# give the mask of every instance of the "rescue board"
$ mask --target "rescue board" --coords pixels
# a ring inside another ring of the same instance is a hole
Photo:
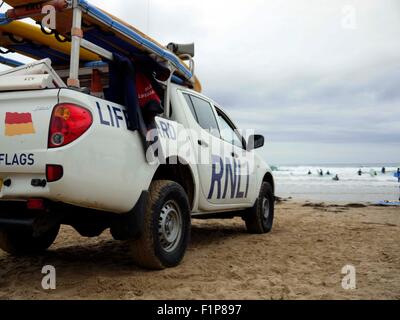
[[[67,41],[63,42],[58,41],[54,35],[48,35],[42,32],[41,27],[20,21],[14,21],[4,25],[0,25],[0,45],[5,48],[15,51],[21,54],[29,56],[35,59],[42,58],[41,56],[46,53],[46,47],[52,50],[55,57],[59,52],[58,58],[69,62],[69,58],[71,50],[71,43]],[[97,61],[101,60],[99,56],[81,47],[80,56],[83,61]]]
[[[79,0],[78,3],[82,11],[82,28],[85,39],[109,51],[129,56],[129,52],[143,53],[155,55],[159,59],[170,62],[174,67],[178,76],[192,84],[194,90],[201,92],[202,88],[200,82],[192,72],[187,64],[176,55],[165,47],[136,28],[103,10],[98,8],[84,0]],[[57,13],[57,18],[56,23],[58,32],[66,37],[71,30],[73,9],[66,9]],[[28,1],[22,0],[5,0],[4,2],[13,7],[17,7],[29,4],[39,3],[44,2],[39,0]],[[35,20],[40,21],[43,16],[36,16]]]

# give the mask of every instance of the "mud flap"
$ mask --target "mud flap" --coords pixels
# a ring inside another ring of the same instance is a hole
[[[146,208],[146,204],[148,200],[149,196],[149,191],[143,191],[138,201],[135,206],[130,212],[115,219],[112,224],[111,229],[111,234],[115,240],[122,240],[120,241],[138,239],[142,234],[144,226],[144,216]]]

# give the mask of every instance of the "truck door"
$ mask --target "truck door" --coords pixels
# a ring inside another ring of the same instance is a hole
[[[254,198],[254,193],[256,185],[254,170],[254,154],[247,152],[245,141],[233,123],[228,116],[216,107],[217,115],[221,138],[224,142],[225,146],[225,153],[224,184],[224,191],[222,195],[223,199],[225,199],[227,203],[239,204],[248,203]]]
[[[220,179],[222,182],[221,169],[225,166],[223,157],[220,152],[221,142],[216,112],[212,104],[208,101],[198,96],[185,93],[184,96],[190,108],[190,109],[198,124],[198,128],[191,128],[191,134],[194,146],[197,150],[196,161],[198,168],[201,187],[202,198],[207,200],[208,203],[215,204],[224,204],[225,202],[222,198],[223,186],[220,184],[216,186],[212,183],[213,179]],[[203,207],[202,209],[206,210],[210,208]]]
[[[245,151],[240,143],[240,139],[228,124],[229,122],[222,121],[214,106],[207,100],[195,95],[185,93],[184,96],[199,126],[199,130],[191,132],[193,142],[199,150],[197,157],[197,163],[202,194],[207,203],[211,205],[220,205],[226,208],[239,206],[249,202],[248,199],[254,183],[252,175],[247,173],[251,168],[247,166],[247,160]],[[225,140],[221,135],[221,126],[226,124],[230,130],[222,130],[225,135]],[[239,142],[237,146],[233,144],[233,134]]]

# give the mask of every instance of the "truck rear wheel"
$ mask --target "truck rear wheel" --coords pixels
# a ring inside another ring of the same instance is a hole
[[[146,204],[143,231],[139,239],[132,241],[131,246],[134,261],[140,266],[146,268],[160,270],[165,268],[177,266],[182,260],[186,251],[189,242],[191,225],[190,208],[188,198],[183,188],[175,182],[162,180],[152,182],[149,192],[149,198]]]
[[[59,232],[60,225],[57,226],[39,236],[34,236],[31,232],[11,230],[0,230],[0,248],[4,251],[10,254],[14,255],[33,254],[40,253],[45,251],[52,245],[56,238]]]
[[[261,187],[259,196],[255,206],[247,211],[244,217],[246,224],[247,229],[250,233],[257,234],[269,233],[272,230],[274,218],[274,206],[275,200],[272,187],[268,182],[264,182]]]

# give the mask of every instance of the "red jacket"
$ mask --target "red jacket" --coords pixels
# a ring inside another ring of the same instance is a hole
[[[146,107],[150,102],[155,103],[161,105],[161,100],[155,91],[150,81],[144,74],[137,72],[136,75],[136,84],[139,103],[140,108],[142,109]]]

